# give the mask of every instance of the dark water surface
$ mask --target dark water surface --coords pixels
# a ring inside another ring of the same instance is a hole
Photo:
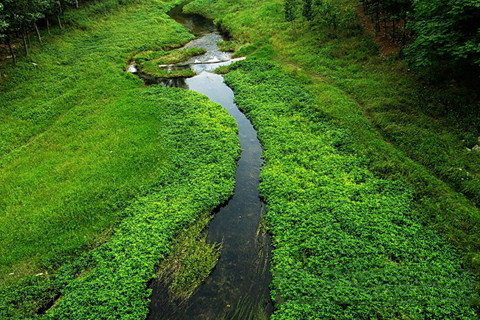
[[[164,283],[154,281],[152,287],[153,291],[149,319],[267,319],[272,309],[268,288],[271,278],[269,271],[270,240],[268,236],[260,227],[261,217],[265,207],[260,198],[258,190],[260,168],[262,164],[262,149],[255,130],[249,120],[236,106],[232,90],[225,84],[222,76],[209,72],[219,67],[232,62],[231,54],[219,51],[216,43],[223,38],[215,29],[212,22],[198,16],[182,14],[181,8],[177,7],[170,12],[171,17],[184,25],[199,37],[185,46],[205,48],[207,52],[201,56],[192,58],[187,62],[197,75],[187,79],[156,79],[153,83],[186,88],[203,94],[224,107],[236,120],[239,130],[239,135],[242,151],[236,174],[236,186],[234,195],[225,206],[221,207],[215,215],[206,230],[209,243],[222,243],[221,255],[218,263],[212,273],[188,301],[178,301],[169,296]]]

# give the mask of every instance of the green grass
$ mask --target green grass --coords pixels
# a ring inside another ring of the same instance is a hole
[[[234,52],[237,50],[238,44],[237,45],[234,41],[230,41],[222,40],[217,43],[218,47],[221,51],[228,52]]]
[[[234,182],[232,178],[235,171],[235,161],[238,151],[234,121],[217,105],[197,94],[186,92],[180,89],[175,90],[158,87],[146,92],[146,99],[154,103],[160,101],[158,105],[169,110],[174,114],[165,120],[175,124],[171,141],[179,150],[185,150],[184,154],[178,154],[175,163],[174,182],[160,187],[150,194],[139,199],[124,211],[127,215],[108,242],[92,252],[93,268],[67,285],[61,292],[61,297],[55,307],[46,316],[50,319],[104,319],[108,318],[141,319],[147,315],[150,290],[147,289],[147,282],[155,276],[154,267],[169,252],[172,239],[180,229],[187,226],[204,212],[208,212],[220,203],[226,200],[233,190]],[[198,254],[193,258],[203,258],[205,254]],[[180,279],[190,280],[188,275]]]
[[[191,77],[196,74],[190,68],[168,69],[159,67],[159,65],[177,64],[186,61],[192,57],[204,54],[206,50],[202,48],[187,48],[183,49],[163,50],[149,50],[135,55],[133,59],[141,71],[152,76],[165,78],[184,77]]]
[[[158,65],[167,64],[176,64],[187,60],[195,56],[201,55],[205,53],[207,49],[199,48],[185,48],[183,49],[163,50],[151,51],[153,50],[148,51],[135,55],[134,60],[138,63],[146,62],[149,61]]]
[[[366,159],[355,152],[349,131],[342,128],[333,119],[317,109],[315,98],[303,84],[278,68],[263,62],[254,61],[235,64],[226,78],[228,84],[235,90],[237,103],[253,121],[258,130],[264,149],[265,164],[261,177],[261,191],[268,205],[268,226],[274,237],[272,296],[278,304],[272,319],[294,319],[345,318],[358,319],[375,318],[438,319],[465,318],[476,319],[476,313],[470,304],[476,296],[473,276],[463,269],[460,258],[450,244],[430,227],[422,224],[422,218],[412,209],[412,194],[408,186],[400,182],[377,178],[368,168]]]
[[[144,74],[158,78],[184,78],[191,77],[195,75],[195,72],[191,69],[187,67],[188,68],[171,69],[171,70],[159,68],[157,65],[151,65],[145,64],[140,70]]]
[[[473,101],[475,94],[452,84],[437,86],[423,84],[410,73],[402,61],[394,57],[387,59],[379,56],[376,46],[368,36],[364,35],[358,25],[342,30],[334,30],[301,21],[287,23],[283,21],[282,1],[274,0],[264,1],[259,5],[247,0],[231,8],[222,1],[198,0],[187,6],[187,10],[198,12],[216,19],[233,35],[237,42],[249,43],[248,54],[258,49],[260,54],[280,62],[288,69],[311,80],[317,91],[329,90],[330,101],[341,98],[348,107],[338,107],[334,102],[321,108],[340,119],[358,133],[358,142],[373,156],[380,166],[385,165],[385,158],[390,158],[393,148],[386,155],[383,140],[389,141],[410,158],[424,166],[438,178],[446,182],[448,186],[463,194],[477,205],[480,192],[479,165],[480,153],[470,150],[478,141],[477,137],[480,133],[475,123],[479,123],[478,110]],[[378,143],[372,143],[373,128],[379,129],[382,136],[373,138]],[[397,168],[387,168],[383,171],[404,171],[403,164],[399,163]],[[355,2],[345,0],[346,7],[353,11]],[[411,183],[422,184],[423,178]],[[261,21],[261,27],[254,23]]]
[[[216,265],[219,258],[221,245],[208,243],[204,231],[213,216],[208,212],[200,217],[188,228],[182,231],[175,241],[171,252],[167,258],[162,261],[157,271],[158,277],[169,290],[170,296],[176,301],[180,301],[188,299],[208,276]]]
[[[221,66],[215,69],[214,72],[217,74],[223,74],[221,75],[228,73],[230,70],[230,65],[224,65],[226,66]]]
[[[264,146],[266,163],[262,175],[261,191],[269,206],[268,227],[274,236],[273,277],[272,295],[278,304],[273,319],[358,318],[477,318],[471,305],[478,304],[474,278],[462,265],[480,273],[480,251],[478,244],[480,213],[477,207],[477,154],[465,150],[476,142],[475,114],[454,107],[446,94],[421,88],[400,60],[378,58],[375,45],[357,27],[334,31],[300,21],[289,24],[283,21],[282,0],[253,1],[195,0],[186,9],[217,19],[233,36],[238,47],[235,56],[247,55],[269,62],[247,61],[232,67],[226,81],[236,90],[238,103],[254,122]],[[56,301],[44,317],[55,319],[145,318],[149,292],[145,283],[154,276],[155,264],[170,253],[173,238],[199,216],[227,198],[233,189],[234,163],[238,150],[233,120],[220,107],[193,93],[168,88],[146,88],[138,78],[122,71],[134,53],[179,47],[194,37],[164,14],[175,1],[145,0],[119,8],[117,0],[107,0],[66,15],[72,28],[63,35],[49,37],[43,49],[38,49],[15,68],[5,68],[0,103],[0,318],[28,318],[49,301]],[[196,271],[188,269],[177,288],[200,281]],[[192,264],[203,255],[194,250],[182,261]]]
[[[0,301],[0,318],[29,318],[50,299],[60,296],[53,309],[46,314],[50,318],[75,319],[115,317],[138,318],[145,316],[148,294],[145,283],[154,276],[154,268],[158,261],[168,253],[172,239],[179,230],[226,199],[232,193],[238,145],[234,120],[221,107],[194,93],[179,89],[147,88],[139,78],[123,71],[129,57],[148,48],[166,48],[177,47],[192,39],[193,35],[164,14],[176,1],[146,0],[120,6],[114,0],[94,4],[66,15],[71,27],[63,34],[47,37],[43,48],[38,48],[27,58],[21,60],[17,67],[8,67],[1,72],[6,75],[0,95]]]
[[[89,24],[87,30],[71,30],[67,35],[54,38],[40,50],[8,71],[8,80],[2,83],[1,112],[0,194],[2,213],[0,220],[2,238],[0,268],[2,277],[11,272],[20,275],[41,272],[41,261],[58,255],[57,248],[63,251],[74,251],[90,243],[93,235],[103,230],[117,218],[115,211],[125,206],[134,195],[146,192],[150,186],[168,177],[172,169],[169,158],[172,151],[159,120],[163,117],[164,109],[146,111],[146,103],[140,98],[143,90],[139,80],[122,72],[125,57],[132,51],[146,43],[158,43],[156,33],[161,31],[167,35],[165,42],[174,43],[188,40],[191,36],[161,14],[165,10],[160,2],[151,2],[151,6],[145,5],[141,9],[151,8],[150,12],[139,10],[132,24],[123,24],[120,20],[132,14],[132,7],[119,9],[112,18],[100,17]],[[129,35],[140,28],[148,29],[141,35]],[[148,27],[152,21],[164,21],[156,28]]]
[[[355,23],[348,28],[334,30],[299,20],[292,23],[285,22],[283,18],[283,0],[266,0],[259,3],[252,0],[242,0],[233,5],[225,0],[196,0],[187,6],[187,11],[200,13],[214,19],[233,36],[236,42],[243,43],[246,53],[254,57],[279,63],[284,69],[293,74],[315,98],[315,109],[332,117],[338,126],[349,131],[348,144],[363,159],[367,168],[378,177],[389,180],[402,182],[412,193],[409,209],[417,222],[433,227],[441,237],[455,245],[463,263],[476,273],[480,274],[478,235],[480,231],[480,212],[477,207],[475,198],[479,193],[476,187],[478,180],[475,172],[479,170],[477,154],[466,149],[476,143],[477,130],[472,125],[478,118],[473,111],[469,113],[465,109],[455,107],[467,101],[471,94],[459,95],[457,87],[446,91],[444,87],[426,87],[409,72],[402,61],[394,57],[387,59],[379,56],[376,46]],[[347,9],[354,10],[353,1],[343,1]]]

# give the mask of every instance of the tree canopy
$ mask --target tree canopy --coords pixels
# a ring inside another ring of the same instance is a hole
[[[474,66],[476,70],[480,65],[480,0],[413,0],[414,10],[412,14],[412,22],[409,27],[414,31],[415,36],[412,42],[408,47],[406,51],[413,64],[418,67],[437,68],[443,66],[448,66],[466,70]]]
[[[466,72],[478,75],[480,70],[480,0],[360,0],[364,7],[366,14],[371,18],[376,30],[380,31],[381,27],[388,31],[392,39],[403,47],[405,55],[410,64],[418,69],[429,72],[446,71],[461,74]],[[319,0],[285,0],[285,10],[288,20],[295,19],[294,12],[301,12],[295,6],[303,8],[302,14],[297,13],[297,17],[303,16],[306,20],[323,21],[331,21],[330,25],[335,28],[345,12],[341,10],[342,1]],[[354,8],[354,2],[350,1],[350,6]]]
[[[11,40],[19,37],[23,39],[23,45],[27,54],[28,52],[28,45],[26,39],[26,35],[32,30],[36,30],[39,40],[41,41],[40,33],[37,24],[39,21],[44,20],[49,26],[49,19],[53,17],[62,28],[60,16],[63,12],[64,8],[73,4],[78,7],[78,0],[0,0],[0,39],[7,43],[13,56],[15,56],[11,46]]]

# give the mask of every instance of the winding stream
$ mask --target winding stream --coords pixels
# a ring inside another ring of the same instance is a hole
[[[187,301],[177,301],[168,294],[164,284],[155,280],[152,285],[153,291],[149,319],[267,319],[271,312],[272,307],[269,296],[269,285],[271,278],[269,271],[270,239],[260,226],[264,205],[260,198],[258,189],[260,169],[262,165],[262,148],[254,128],[250,122],[235,104],[233,91],[225,84],[222,76],[211,72],[220,66],[229,64],[234,61],[229,53],[221,52],[217,46],[217,42],[222,39],[222,35],[216,31],[212,22],[196,15],[183,14],[180,7],[176,7],[169,13],[171,17],[191,30],[198,38],[188,43],[185,47],[205,48],[207,52],[203,55],[195,57],[186,62],[195,72],[195,76],[185,79],[143,79],[148,83],[158,83],[163,85],[181,87],[201,93],[223,106],[235,119],[238,125],[240,142],[242,150],[236,173],[236,185],[234,194],[227,204],[219,209],[206,230],[208,243],[222,243],[221,255],[217,265],[209,277]],[[136,71],[132,65],[130,71]]]

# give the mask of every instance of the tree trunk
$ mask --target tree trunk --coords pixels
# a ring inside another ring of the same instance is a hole
[[[396,23],[395,19],[392,21],[393,23],[392,36],[394,41],[396,41]]]
[[[22,36],[23,44],[25,52],[25,54],[27,57],[29,53],[27,41],[27,38],[25,30],[22,31]]]
[[[60,15],[57,15],[57,18],[60,29],[63,29],[63,26],[61,20]]]
[[[11,55],[13,60],[13,62],[16,66],[17,61],[16,60],[16,56],[12,46],[11,43],[10,37],[8,37],[7,40],[7,44]]]
[[[43,44],[42,38],[37,24],[35,21],[34,25],[37,35],[38,39],[40,43],[40,44],[44,45]]]
[[[25,30],[27,36],[28,46],[31,47],[32,47],[31,38],[30,32],[29,32],[27,28],[26,31]]]
[[[77,9],[79,8],[79,1],[77,0],[75,0],[75,4]]]
[[[381,27],[380,24],[380,14],[378,6],[377,7],[375,13],[375,30],[376,32],[380,32]]]

